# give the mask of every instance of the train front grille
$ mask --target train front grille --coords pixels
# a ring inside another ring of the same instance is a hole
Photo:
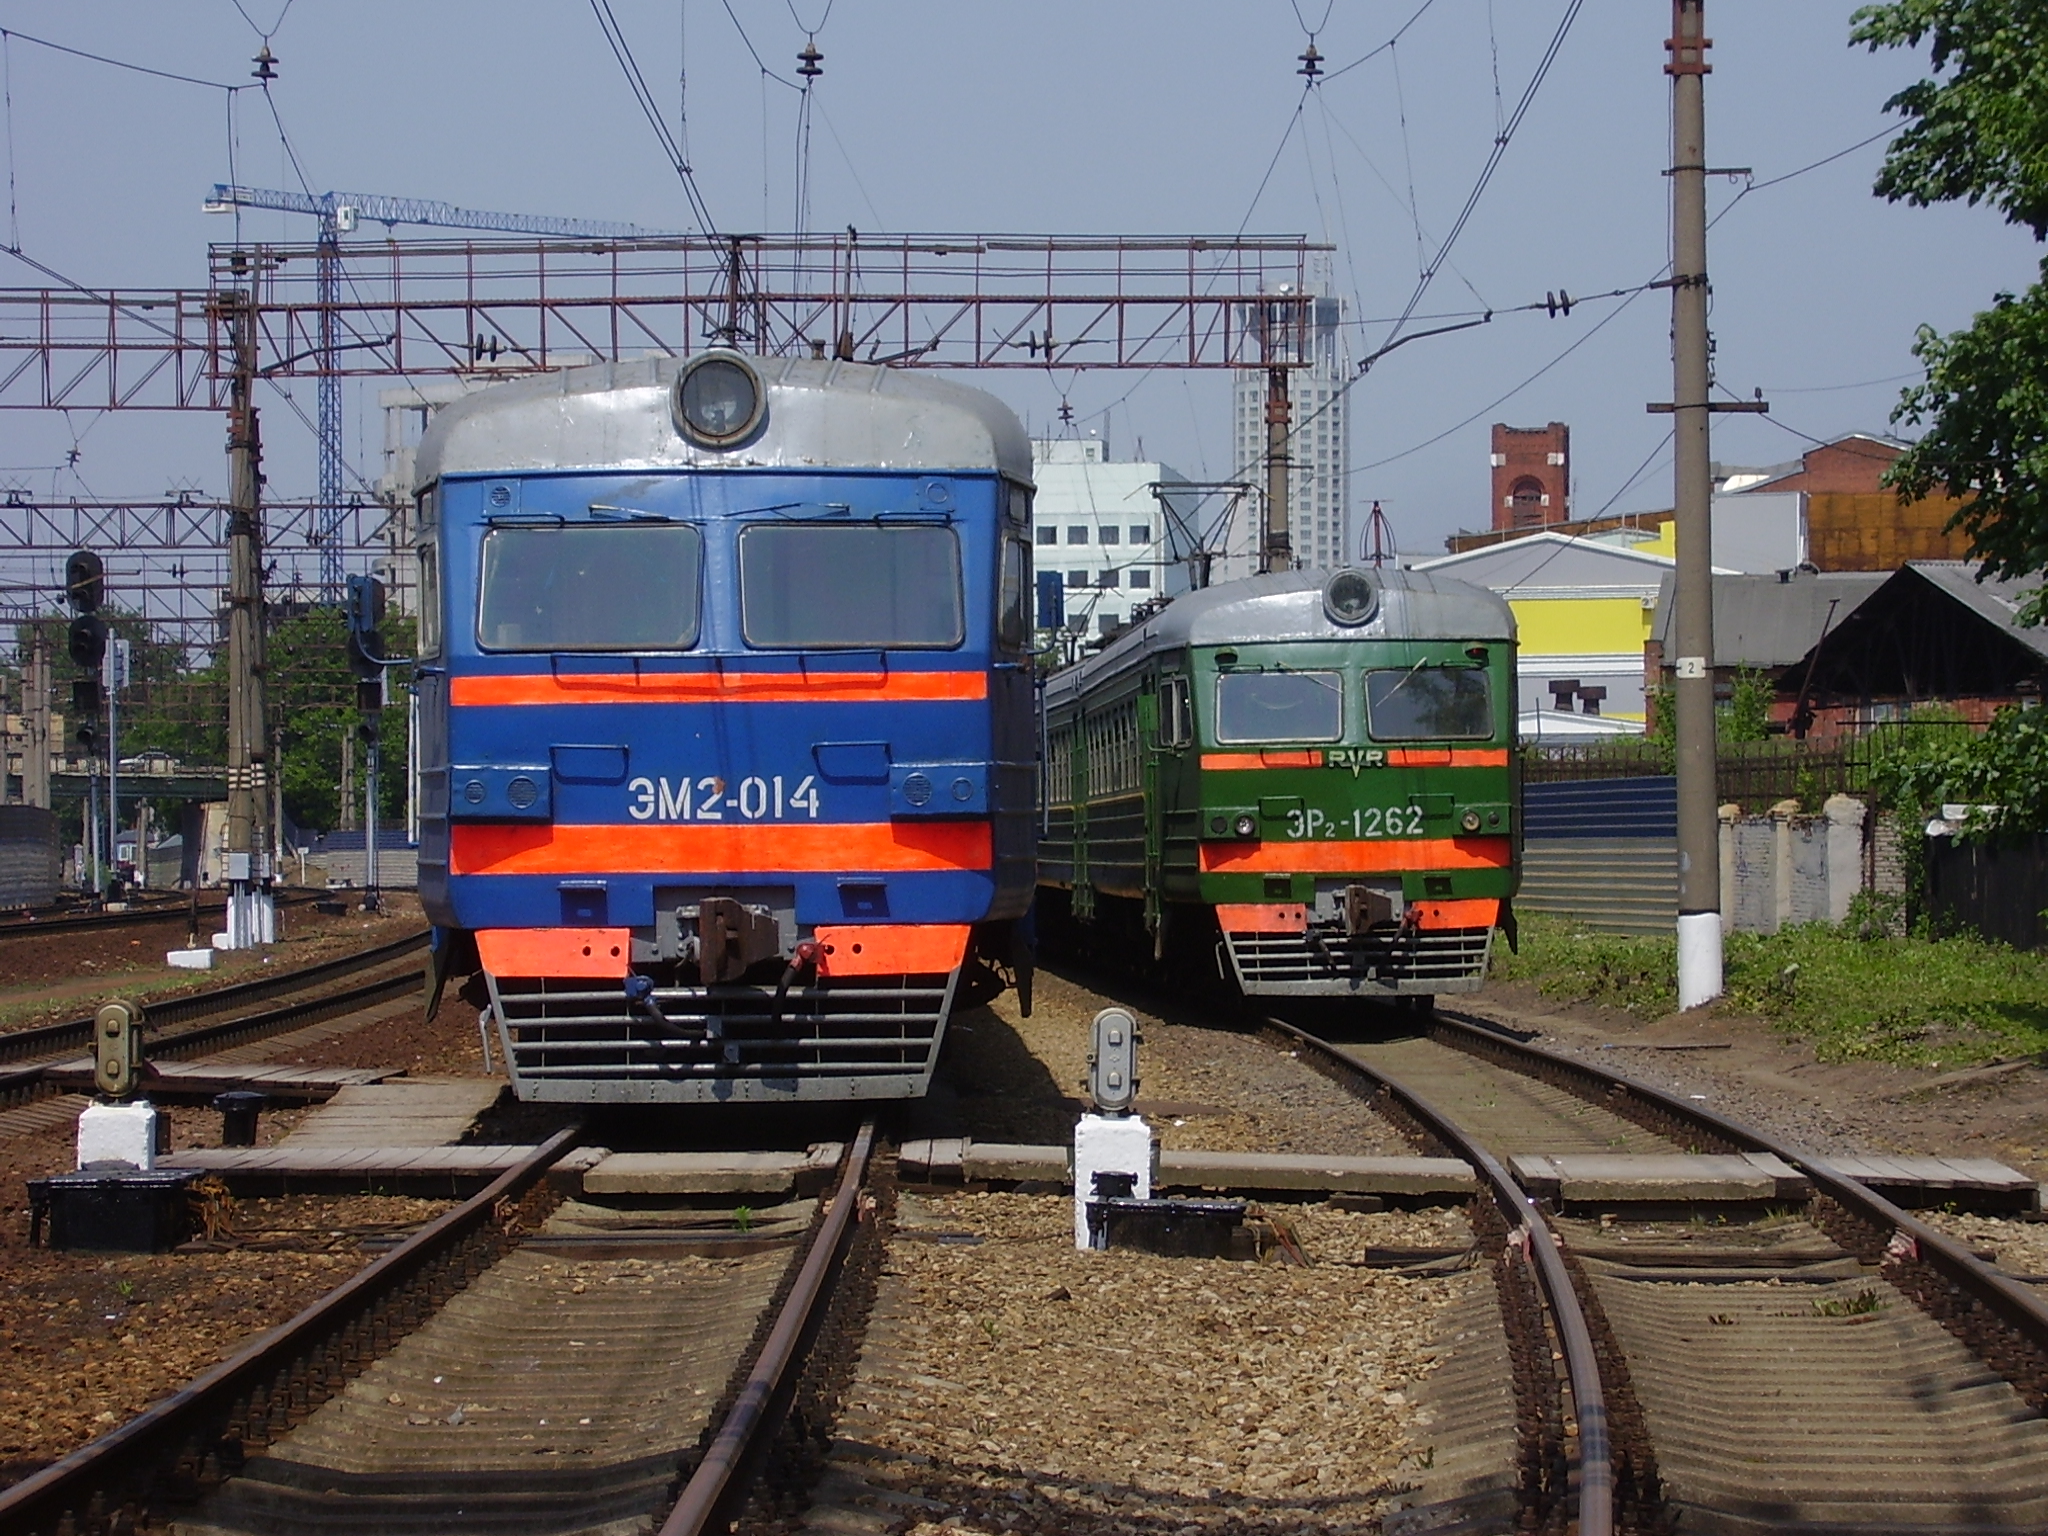
[[[661,1018],[627,1000],[622,990],[578,981],[490,978],[499,1039],[520,1098],[568,1102],[763,1102],[915,1097],[926,1092],[952,1001],[954,976],[868,977],[788,990],[779,1003],[774,988],[739,985],[656,989]]]
[[[1311,930],[1306,933],[1225,933],[1226,948],[1241,986],[1248,993],[1291,994],[1428,994],[1475,991],[1483,984],[1494,929],[1488,928],[1419,930],[1397,938],[1392,929],[1355,937],[1338,932]]]

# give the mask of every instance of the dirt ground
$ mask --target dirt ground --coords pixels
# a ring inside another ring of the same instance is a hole
[[[378,916],[351,911],[339,917],[317,913],[309,903],[279,909],[280,941],[262,950],[217,953],[212,972],[173,971],[163,960],[168,947],[183,947],[187,936],[183,914],[167,924],[0,940],[0,1032],[78,1017],[111,997],[152,998],[215,987],[273,968],[294,969],[415,932],[426,925],[416,898],[407,891],[386,895],[386,911]],[[217,912],[203,916],[202,939],[220,926]]]
[[[1140,1022],[1138,1110],[1153,1121],[1162,1148],[1406,1156],[1413,1149],[1393,1128],[1340,1088],[1244,1032],[1165,1021],[1140,1004],[1127,1003]],[[1014,992],[956,1019],[950,1027],[933,1096],[913,1112],[910,1135],[967,1136],[984,1141],[1066,1144],[1086,1104],[1083,1084],[1094,1014],[1110,1000],[1078,980],[1040,971],[1031,1019],[1022,1018]]]
[[[1869,1062],[1822,1063],[1807,1043],[1756,1016],[1717,1007],[1645,1022],[1618,1010],[1552,1003],[1525,985],[1496,985],[1475,996],[1443,999],[1447,1011],[1476,1013],[1517,1029],[1540,1031],[1544,1042],[1671,1091],[1700,1096],[1709,1107],[1768,1129],[1793,1144],[1819,1153],[1864,1152],[1995,1158],[2035,1177],[2048,1179],[2048,1073],[2039,1062],[2007,1062],[1987,1068],[1947,1072]]]
[[[69,1170],[75,1164],[75,1130],[69,1125],[0,1140],[0,1358],[0,1487],[25,1476],[182,1385],[259,1333],[286,1320],[376,1255],[364,1244],[408,1231],[446,1208],[446,1202],[363,1196],[230,1201],[225,1232],[168,1255],[55,1252],[30,1246],[26,1180]],[[414,1075],[467,1074],[482,1070],[474,1012],[450,994],[433,1020],[422,1023],[416,997],[353,1030],[302,1043],[281,1036],[259,1054],[281,1064],[403,1067]],[[207,1107],[170,1107],[173,1149],[219,1145],[221,1116]],[[279,1109],[260,1116],[258,1144],[275,1144],[299,1124],[309,1109]],[[337,953],[354,936],[337,928],[305,943]],[[395,917],[400,932],[418,922]]]

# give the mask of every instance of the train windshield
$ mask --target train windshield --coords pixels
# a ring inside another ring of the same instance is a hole
[[[739,542],[743,634],[748,645],[763,648],[944,648],[958,645],[965,637],[960,544],[950,526],[755,524],[743,530]]]
[[[1334,672],[1231,671],[1218,676],[1216,694],[1216,740],[1225,743],[1279,743],[1336,741],[1342,738],[1343,698],[1341,676]]]
[[[492,528],[484,538],[478,625],[478,643],[489,651],[632,651],[688,648],[697,641],[702,538],[697,527],[680,524],[548,525]]]
[[[1481,667],[1418,664],[1405,669],[1368,670],[1365,681],[1369,728],[1372,739],[1386,741],[1430,741],[1452,739],[1488,739],[1494,734],[1489,676]]]

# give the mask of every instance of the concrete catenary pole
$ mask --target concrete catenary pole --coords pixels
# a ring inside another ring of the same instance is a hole
[[[24,702],[26,737],[23,760],[23,803],[47,809],[51,807],[50,764],[52,667],[47,633],[39,623],[30,630],[30,654]]]
[[[1259,560],[1259,573],[1292,569],[1289,497],[1289,442],[1291,413],[1288,370],[1285,366],[1270,366],[1267,370],[1266,426],[1267,430],[1266,468],[1266,514]]]
[[[252,294],[245,290],[230,290],[220,301],[231,357],[229,420],[230,479],[229,551],[228,885],[227,946],[237,950],[275,941],[275,915],[270,885],[267,788],[269,748],[266,724],[262,575],[261,450],[257,411],[253,401],[257,346]]]
[[[1675,0],[1667,70],[1673,81],[1673,296],[1676,567],[1674,636],[1679,889],[1677,928],[1679,1006],[1684,1009],[1702,1006],[1723,992],[1723,955],[1718,840],[1712,604],[1710,408],[1704,87],[1709,39],[1704,35],[1703,0]]]

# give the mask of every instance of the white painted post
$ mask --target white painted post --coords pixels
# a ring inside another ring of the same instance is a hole
[[[1853,897],[1863,886],[1863,828],[1868,812],[1863,800],[1849,795],[1833,795],[1825,802],[1827,895],[1829,921],[1838,925],[1846,920]]]

